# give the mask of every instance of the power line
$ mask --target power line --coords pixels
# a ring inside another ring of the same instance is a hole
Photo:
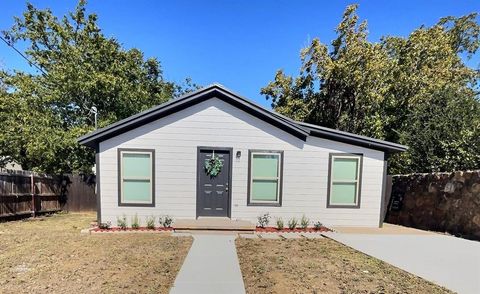
[[[0,39],[4,42],[16,52],[24,59],[27,61],[30,66],[33,66],[43,73],[45,75],[47,75],[47,73],[39,66],[33,62],[26,56],[20,51],[13,46],[13,45],[0,35]],[[96,107],[94,105],[89,111],[89,113],[93,113],[95,117],[95,129],[97,129],[97,116],[98,112]]]
[[[47,75],[47,73],[39,66],[33,62],[26,56],[20,51],[17,49],[9,42],[3,37],[0,34],[0,39],[4,42],[16,52],[24,59],[28,62],[30,66],[33,66],[43,73],[45,75]],[[89,111],[89,113],[94,113],[95,117],[95,128],[97,128],[97,116],[98,112],[96,107],[92,107]]]
[[[13,44],[12,44],[5,39],[0,35],[0,39],[5,42],[6,45],[10,47],[15,51],[23,58],[28,62],[30,66],[33,66],[43,73],[45,75],[47,75],[47,73],[39,66],[33,62],[20,51],[13,46]]]

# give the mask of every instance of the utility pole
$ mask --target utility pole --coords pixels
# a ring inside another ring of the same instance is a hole
[[[97,123],[97,116],[98,112],[96,107],[94,106],[92,106],[90,110],[90,112],[94,114],[94,119],[95,129],[97,129],[98,128]]]

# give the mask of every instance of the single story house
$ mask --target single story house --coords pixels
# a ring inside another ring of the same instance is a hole
[[[176,219],[195,219],[199,217],[221,217],[257,222],[257,217],[268,212],[273,218],[282,217],[285,222],[292,217],[299,219],[304,215],[312,221],[320,221],[326,225],[379,227],[383,223],[381,219],[385,186],[388,154],[405,151],[406,146],[305,123],[295,121],[260,106],[218,84],[214,84],[117,122],[79,138],[79,143],[96,149],[96,162],[98,206],[98,221],[116,224],[117,218],[125,215],[129,218],[137,214],[144,226],[146,217],[168,215]]]

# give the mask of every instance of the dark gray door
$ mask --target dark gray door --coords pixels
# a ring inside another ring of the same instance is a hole
[[[231,149],[217,149],[199,148],[197,158],[198,162],[197,175],[198,180],[197,201],[197,216],[215,216],[228,217],[230,208],[230,176],[231,172],[230,167]],[[212,153],[219,158],[223,165],[219,174],[214,177],[208,175],[205,169],[205,161],[212,158]]]

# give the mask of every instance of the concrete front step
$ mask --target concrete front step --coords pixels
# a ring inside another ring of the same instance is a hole
[[[253,223],[243,220],[233,220],[229,218],[219,217],[200,217],[197,219],[177,219],[172,227],[177,231],[181,231],[200,230],[204,231],[208,230],[227,231],[250,232],[254,232],[256,227]]]

